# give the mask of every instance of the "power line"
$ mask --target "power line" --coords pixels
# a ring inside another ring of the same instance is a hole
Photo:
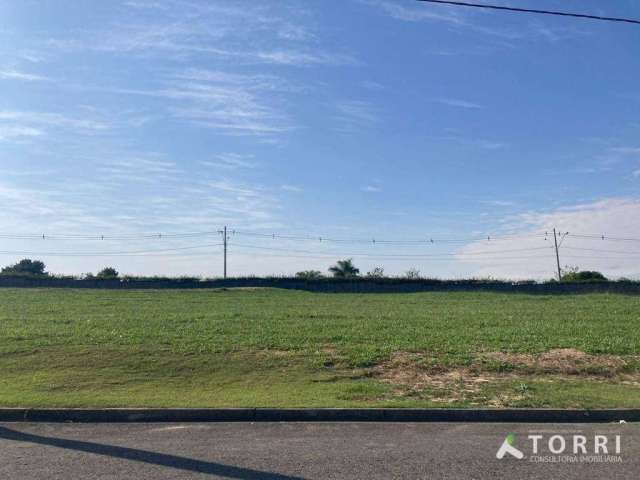
[[[640,24],[640,20],[634,19],[584,14],[578,13],[555,11],[523,8],[503,6],[465,2],[442,0],[416,0],[418,1],[428,3],[443,4],[457,6],[480,8],[505,11],[521,13],[541,14],[579,18],[604,21],[618,22],[634,24]]]
[[[23,255],[46,256],[68,256],[73,257],[96,256],[143,256],[161,253],[214,247],[224,245],[221,243],[213,244],[196,245],[180,247],[159,249],[140,251],[126,251],[104,252],[45,252],[23,251],[0,251],[0,254],[7,255]]]
[[[543,247],[536,247],[495,251],[467,252],[447,252],[419,254],[385,254],[381,253],[377,254],[367,253],[323,252],[276,247],[269,247],[254,245],[241,244],[233,243],[232,245],[237,247],[264,250],[288,252],[298,254],[321,255],[333,258],[337,256],[348,257],[409,258],[429,258],[467,256],[478,256],[487,255],[492,256],[497,255],[501,255],[505,253],[524,252],[547,250],[551,248],[547,246]]]
[[[506,234],[488,235],[460,238],[442,238],[426,236],[420,239],[396,240],[380,239],[373,236],[366,238],[341,238],[329,237],[321,235],[296,235],[272,233],[261,233],[238,230],[233,230],[233,235],[256,237],[275,240],[276,239],[296,241],[306,241],[334,243],[350,243],[390,245],[402,245],[406,246],[413,245],[443,244],[466,243],[477,241],[492,241],[505,240],[519,238],[544,238],[546,234],[542,232],[529,234]]]

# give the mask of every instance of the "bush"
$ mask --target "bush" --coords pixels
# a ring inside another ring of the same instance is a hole
[[[571,271],[561,276],[561,280],[564,282],[590,282],[607,281],[607,279],[602,273],[595,271]]]
[[[404,273],[404,278],[412,280],[416,280],[421,278],[420,273],[421,272],[417,269],[412,267]]]
[[[384,278],[384,268],[379,266],[373,268],[373,269],[366,273],[366,278],[375,279]]]
[[[101,270],[101,271],[97,273],[96,278],[101,279],[116,279],[119,277],[119,273],[115,268],[111,267],[106,267]]]
[[[306,271],[301,271],[296,273],[295,276],[297,279],[301,279],[310,280],[323,278],[323,276],[321,272],[316,270],[304,270]]]
[[[48,275],[45,271],[45,265],[42,261],[27,259],[23,259],[15,264],[2,268],[0,274],[5,275],[30,276],[44,276]]]

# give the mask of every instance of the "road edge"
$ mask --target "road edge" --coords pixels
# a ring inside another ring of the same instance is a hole
[[[371,408],[292,408],[288,409],[266,408],[112,408],[99,409],[83,408],[78,409],[54,408],[0,408],[0,422],[68,422],[89,423],[112,422],[234,422],[341,422],[345,421],[378,422],[515,422],[538,423],[576,423],[635,422],[640,422],[640,409],[565,410],[561,409],[415,409]]]

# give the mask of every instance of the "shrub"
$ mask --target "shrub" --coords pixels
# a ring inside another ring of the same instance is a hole
[[[101,271],[97,273],[96,278],[101,279],[116,279],[119,277],[119,273],[115,268],[111,267],[106,267],[101,270]]]
[[[421,272],[417,269],[412,267],[404,273],[404,278],[414,280],[419,279],[421,278],[420,273]]]
[[[296,273],[295,276],[297,279],[301,279],[310,280],[323,278],[323,276],[321,272],[316,270],[304,270],[306,271],[301,271]]]
[[[23,259],[15,264],[2,268],[0,274],[5,275],[32,276],[44,276],[48,275],[45,271],[45,265],[42,261],[27,259]]]
[[[571,271],[562,275],[561,280],[564,282],[588,282],[607,281],[607,279],[602,273],[595,271]]]
[[[384,268],[382,267],[379,266],[375,267],[366,274],[366,278],[371,278],[375,279],[380,278],[384,278]]]

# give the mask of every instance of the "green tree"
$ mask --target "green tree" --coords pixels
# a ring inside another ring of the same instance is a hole
[[[376,266],[371,270],[366,273],[366,277],[369,278],[384,278],[384,268],[379,266]]]
[[[354,277],[358,275],[360,271],[353,265],[353,261],[350,257],[350,259],[341,260],[337,261],[336,265],[332,266],[328,269],[334,277],[343,278]]]
[[[411,268],[405,272],[404,277],[407,279],[413,279],[411,280],[419,279],[421,278],[419,270],[413,267]]]
[[[0,274],[9,275],[24,275],[43,276],[48,274],[45,271],[45,265],[42,261],[36,260],[27,259],[23,259],[15,264],[2,268]]]
[[[115,279],[119,277],[119,273],[115,268],[111,267],[106,267],[101,270],[101,271],[97,273],[96,278],[101,279]]]
[[[323,276],[321,272],[316,270],[304,270],[306,271],[301,271],[296,273],[295,276],[296,278],[309,280],[318,279],[322,278]]]
[[[608,279],[601,273],[597,271],[571,271],[566,273],[561,276],[561,281],[566,282],[588,282],[607,281]]]

